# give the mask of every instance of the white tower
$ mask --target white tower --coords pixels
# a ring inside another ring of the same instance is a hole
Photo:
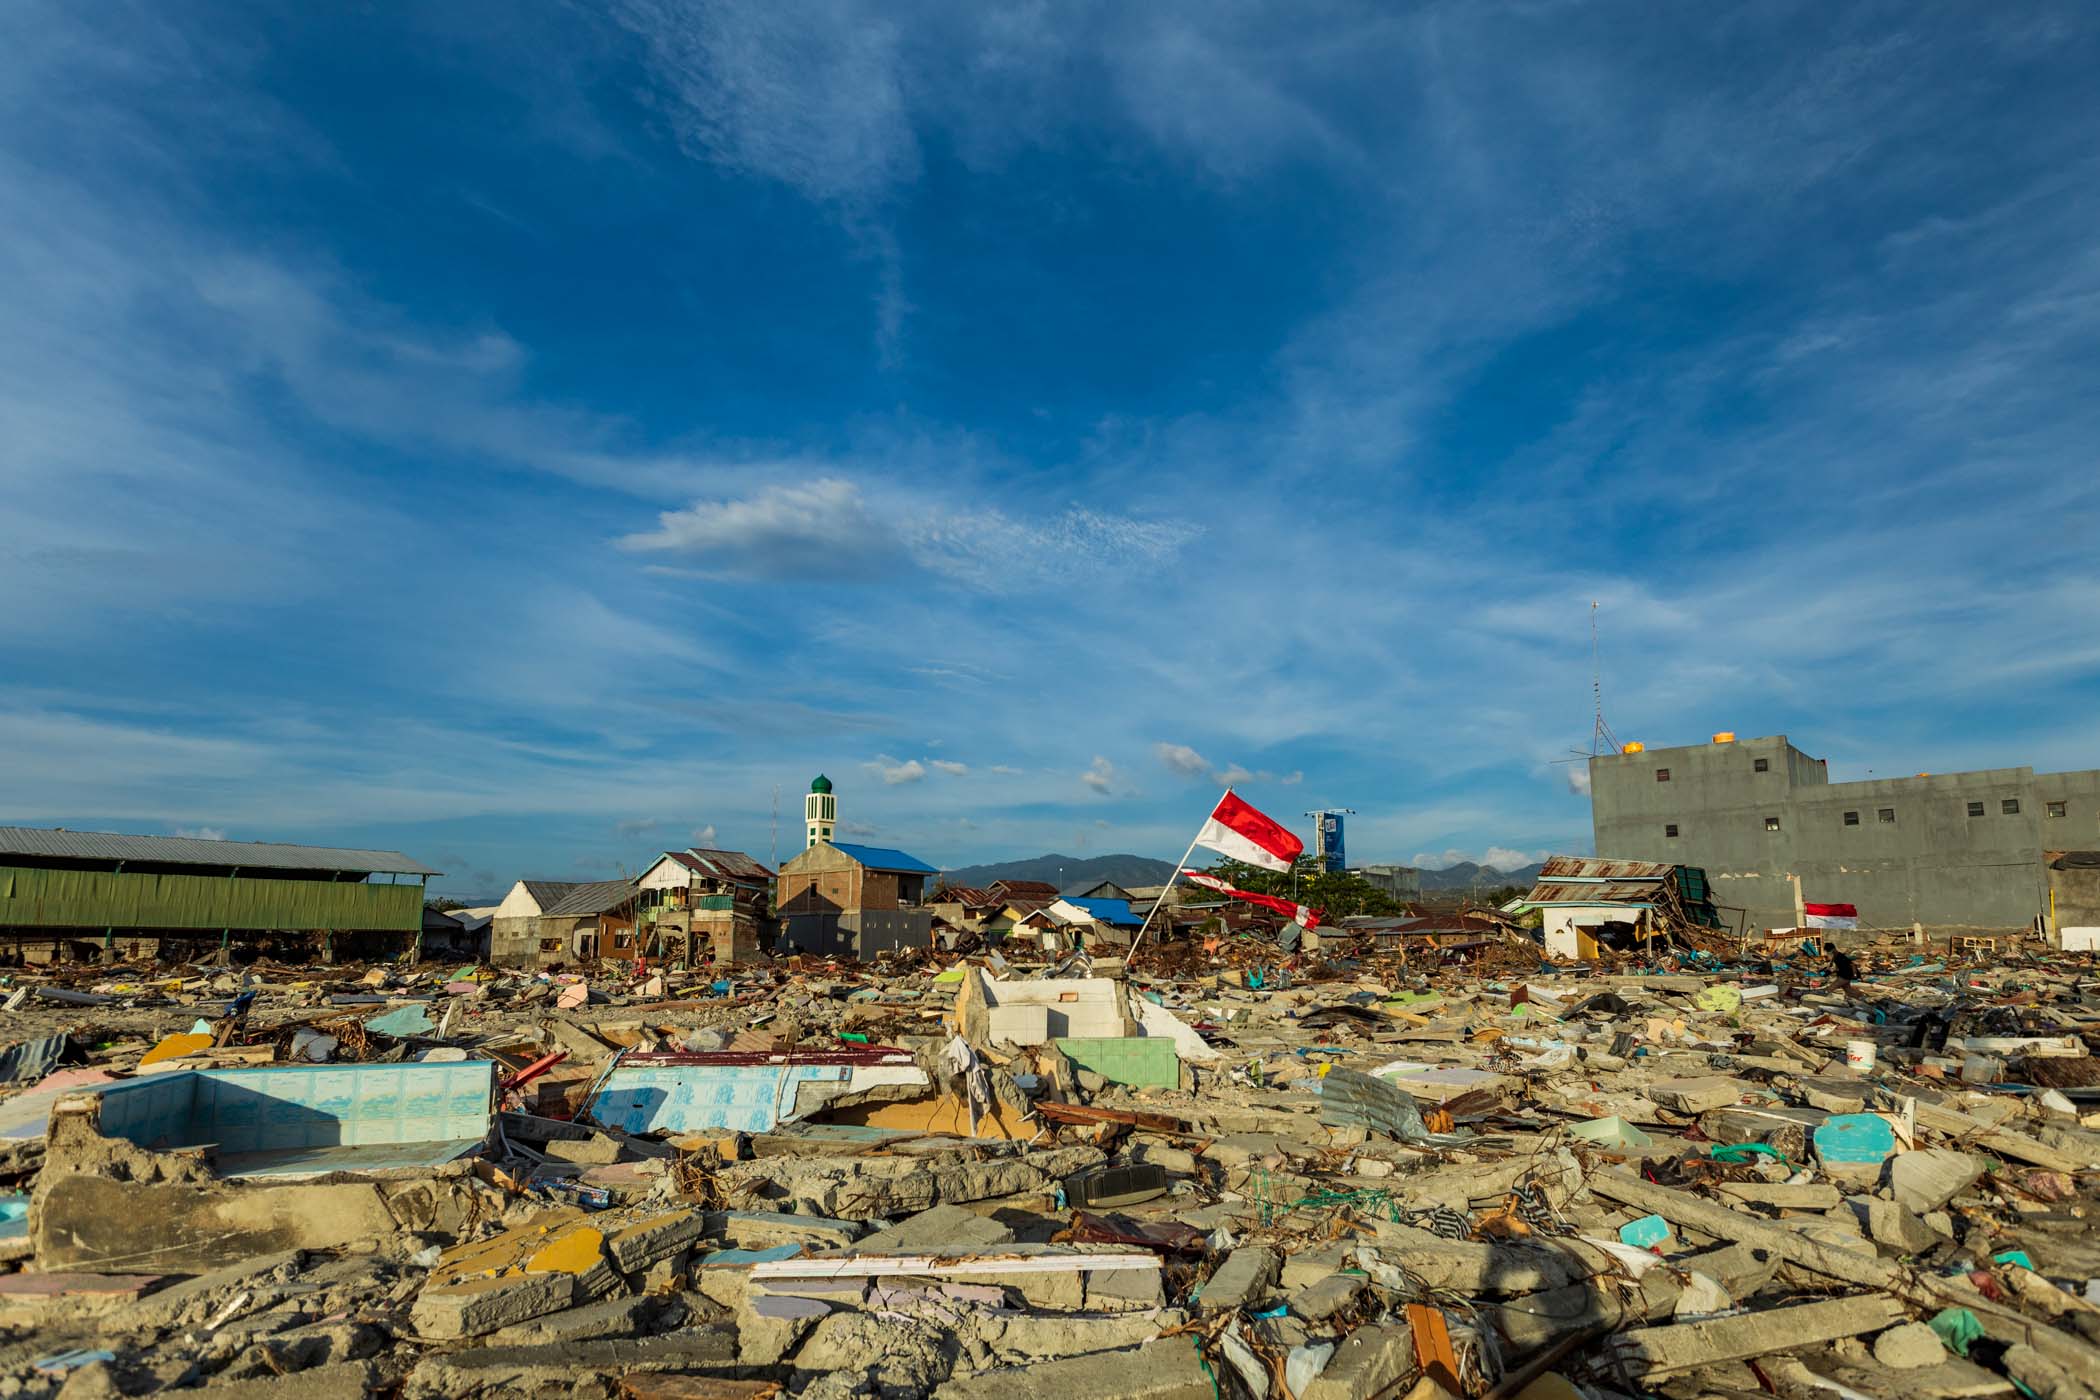
[[[806,837],[806,848],[814,848],[818,843],[831,844],[836,823],[836,798],[832,792],[832,786],[828,778],[820,774],[811,784],[809,792],[805,799]]]

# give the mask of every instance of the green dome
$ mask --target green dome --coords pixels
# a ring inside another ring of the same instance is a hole
[[[829,794],[832,790],[832,784],[828,778],[820,773],[809,786],[812,793]]]

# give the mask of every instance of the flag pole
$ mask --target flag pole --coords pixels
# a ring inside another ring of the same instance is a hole
[[[1166,902],[1200,839],[1204,825],[1208,824],[1210,817],[1206,816],[1205,823],[1199,826],[1197,836],[1192,839],[1182,858],[1175,866],[1173,873],[1148,913],[1139,933],[1133,940],[1127,961],[1133,963],[1154,916]],[[1220,795],[1219,804],[1232,793],[1229,787]],[[1214,814],[1218,804],[1214,803],[1213,810]]]

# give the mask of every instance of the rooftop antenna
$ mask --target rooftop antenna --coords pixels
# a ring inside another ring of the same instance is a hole
[[[1596,757],[1602,752],[1619,753],[1622,747],[1606,721],[1601,698],[1601,666],[1598,633],[1598,602],[1593,600],[1591,606],[1591,628],[1592,638],[1594,721],[1591,756]]]

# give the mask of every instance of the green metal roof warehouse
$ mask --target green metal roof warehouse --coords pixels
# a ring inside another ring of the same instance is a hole
[[[420,929],[425,879],[439,873],[398,852],[0,826],[0,929],[21,933],[78,930],[135,932],[370,931],[413,933]]]

